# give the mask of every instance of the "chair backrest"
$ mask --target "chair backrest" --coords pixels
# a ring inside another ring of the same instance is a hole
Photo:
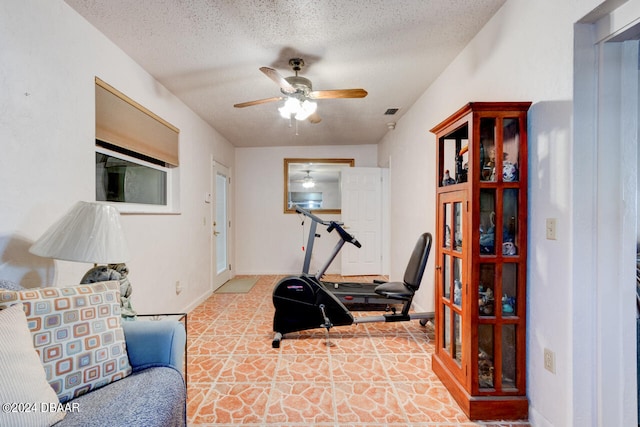
[[[421,234],[414,248],[406,268],[403,280],[406,285],[415,291],[419,288],[429,255],[432,242],[432,236],[429,232]]]

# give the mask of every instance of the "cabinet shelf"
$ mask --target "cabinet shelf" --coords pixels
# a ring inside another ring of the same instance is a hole
[[[522,419],[528,416],[528,400],[526,394],[526,282],[527,224],[527,113],[530,102],[488,103],[469,103],[431,130],[436,136],[437,205],[435,242],[436,256],[436,347],[433,357],[433,369],[470,419]]]

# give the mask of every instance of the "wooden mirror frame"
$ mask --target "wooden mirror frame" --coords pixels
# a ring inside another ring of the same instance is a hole
[[[328,164],[346,167],[355,167],[355,159],[337,158],[284,158],[284,186],[283,184],[284,191],[283,195],[284,207],[284,213],[296,213],[295,208],[289,208],[289,169],[291,164],[306,164],[310,165],[319,164]],[[330,209],[313,209],[313,212],[329,214],[341,214],[341,208],[332,208]]]

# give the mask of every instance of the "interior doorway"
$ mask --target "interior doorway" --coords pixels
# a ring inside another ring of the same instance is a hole
[[[636,425],[637,419],[636,272],[635,265],[638,235],[638,193],[639,75],[639,50],[640,18],[625,12],[625,24],[621,25],[622,8],[640,4],[635,0],[607,14],[590,15],[575,27],[574,69],[575,73],[574,98],[573,228],[574,266],[572,370],[573,374],[573,425]],[[585,377],[584,372],[593,373]]]
[[[231,222],[229,213],[230,187],[230,180],[229,169],[225,166],[213,160],[212,167],[212,217],[212,264],[213,268],[212,289],[214,291],[231,278],[230,245],[230,240]]]
[[[638,396],[636,368],[638,359],[636,344],[637,340],[636,275],[637,242],[638,117],[639,108],[638,39],[640,23],[632,28],[613,36],[601,44],[598,101],[598,158],[599,165],[598,217],[603,219],[598,223],[598,296],[601,316],[599,342],[603,376],[622,377],[618,388],[623,398],[628,390],[630,396]],[[601,411],[604,419],[613,421],[617,415],[620,425],[637,425],[637,397],[626,404],[620,403],[610,406],[602,406]],[[608,395],[609,389],[603,387],[600,392]],[[623,360],[621,366],[616,362],[621,356]],[[603,385],[614,386],[603,379]],[[616,173],[606,173],[611,167]],[[615,214],[616,219],[606,219]]]

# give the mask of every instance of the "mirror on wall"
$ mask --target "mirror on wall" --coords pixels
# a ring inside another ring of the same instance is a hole
[[[341,172],[342,168],[354,166],[354,159],[318,159],[288,158],[284,161],[284,213],[295,213],[295,207],[298,206],[315,212],[337,214],[341,213]]]

